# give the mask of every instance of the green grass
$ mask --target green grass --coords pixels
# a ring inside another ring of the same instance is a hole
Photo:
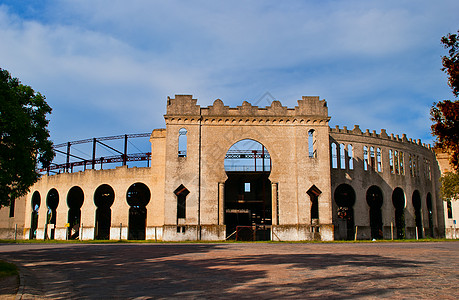
[[[3,278],[11,276],[18,275],[18,271],[16,266],[14,264],[5,262],[0,260],[0,279]]]

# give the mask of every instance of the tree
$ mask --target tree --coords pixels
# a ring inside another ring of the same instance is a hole
[[[459,174],[450,172],[446,172],[440,179],[441,187],[440,189],[442,198],[447,201],[450,201],[459,198]]]
[[[458,171],[459,167],[459,101],[444,100],[437,103],[435,103],[431,109],[431,119],[434,123],[431,127],[433,135],[437,137],[436,147],[441,149],[450,155],[450,162],[454,170]],[[449,56],[443,56],[442,59],[443,70],[448,76],[448,84],[451,88],[453,93],[456,98],[459,96],[459,42],[457,34],[449,34],[446,36],[442,37],[441,41],[445,48],[449,48]]]
[[[36,169],[38,161],[44,167],[48,166],[54,157],[53,144],[49,140],[48,121],[45,116],[51,113],[51,109],[46,102],[44,96],[38,92],[37,93],[29,86],[21,84],[17,78],[12,78],[8,71],[0,68],[0,207],[9,206],[17,198],[27,193],[31,185],[35,183],[40,176]]]

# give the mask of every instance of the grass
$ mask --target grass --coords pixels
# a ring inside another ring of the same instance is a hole
[[[18,275],[18,270],[16,266],[14,264],[10,263],[0,260],[0,279],[11,276]]]

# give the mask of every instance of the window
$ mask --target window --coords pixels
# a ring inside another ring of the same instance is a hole
[[[186,218],[186,198],[189,193],[189,191],[182,185],[180,185],[174,192],[177,198],[177,218]]]
[[[379,148],[376,149],[377,166],[377,170],[378,172],[382,172],[382,156],[381,149]]]
[[[346,169],[346,161],[345,146],[344,144],[340,144],[340,168],[342,169]]]
[[[348,146],[348,157],[349,169],[352,170],[353,170],[353,147],[350,143]]]
[[[400,151],[399,154],[400,171],[401,176],[402,175],[405,175],[404,164],[404,157],[403,152]]]
[[[366,146],[363,147],[364,157],[364,170],[367,171],[368,169],[368,147]]]
[[[245,184],[244,182],[244,192],[249,193],[251,192],[251,186],[250,182],[246,182]]]
[[[308,196],[309,195],[311,203],[311,208],[310,212],[311,216],[311,219],[319,219],[319,215],[318,198],[321,193],[322,193],[314,184],[307,192]]]
[[[308,133],[308,147],[309,157],[311,158],[315,158],[317,157],[316,142],[315,132],[312,128]]]
[[[331,148],[332,168],[338,168],[338,160],[337,145],[336,143],[332,143]]]
[[[452,206],[451,201],[447,201],[447,214],[449,219],[452,219],[453,217],[452,210]]]
[[[178,157],[186,157],[187,155],[187,131],[185,128],[181,128],[179,131],[178,151]]]
[[[394,162],[393,151],[391,150],[389,150],[389,157],[390,173],[393,174],[394,174]]]
[[[375,152],[374,147],[370,147],[370,165],[373,170],[375,170],[376,161],[375,160]]]

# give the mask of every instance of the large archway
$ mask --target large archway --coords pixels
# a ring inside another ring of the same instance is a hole
[[[268,150],[260,143],[256,141],[248,139],[244,139],[232,145],[226,154],[224,165],[227,176],[228,177],[225,183],[225,195],[224,199],[225,214],[224,218],[226,227],[227,236],[240,240],[270,240],[270,225],[272,224],[271,193],[271,185],[269,178],[271,167],[271,162]]]
[[[39,192],[35,191],[32,196],[31,204],[32,208],[31,219],[31,224],[29,236],[29,239],[36,239],[36,236],[38,225],[39,208],[41,203],[41,197]]]
[[[97,205],[96,214],[95,239],[106,240],[110,239],[111,215],[111,206],[114,202],[115,194],[113,188],[107,184],[103,184],[97,188],[94,194],[94,200],[96,207]]]
[[[337,213],[338,226],[337,230],[337,239],[343,239],[350,240],[354,239],[355,232],[354,225],[354,214],[353,207],[356,198],[354,189],[350,185],[346,184],[341,184],[335,189],[334,198],[337,205],[338,206]]]
[[[55,235],[55,229],[57,218],[57,209],[59,202],[59,196],[58,191],[54,188],[48,192],[46,202],[48,210],[47,211],[47,223],[46,221],[47,227],[45,233],[45,238],[54,239]]]
[[[371,186],[366,193],[366,201],[370,208],[369,214],[370,216],[371,238],[374,239],[383,239],[383,229],[382,214],[381,209],[383,202],[383,195],[381,189],[377,186]]]
[[[84,194],[82,189],[77,186],[73,186],[69,191],[67,195],[67,204],[69,208],[68,213],[68,223],[69,225],[67,235],[67,239],[78,239],[79,235],[81,215],[81,208],[83,204],[84,200]]]
[[[129,213],[129,217],[128,240],[145,240],[146,232],[146,223],[147,211],[146,207],[150,200],[151,194],[149,188],[145,184],[141,183],[133,183],[129,188],[126,194],[126,198],[127,202],[130,206]]]
[[[401,188],[397,187],[398,188],[395,188],[392,194],[392,199],[393,205],[395,209],[395,217],[396,235],[397,239],[404,239],[405,237],[405,196],[403,191]]]
[[[422,238],[423,236],[422,218],[421,209],[421,198],[420,194],[418,190],[414,190],[412,197],[412,202],[415,212],[415,222],[416,226],[417,238]]]

